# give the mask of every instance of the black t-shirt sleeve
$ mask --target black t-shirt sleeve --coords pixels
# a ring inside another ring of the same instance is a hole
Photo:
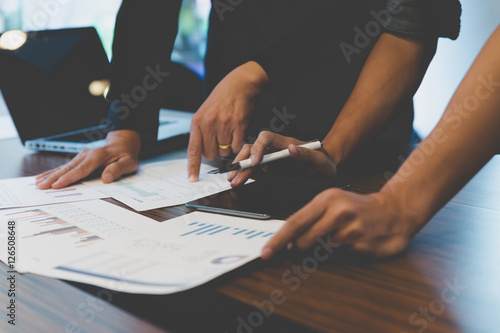
[[[364,27],[367,22],[375,22],[383,27],[383,31],[394,34],[412,37],[427,41],[442,37],[453,39],[458,37],[460,30],[461,4],[458,0],[387,0],[385,4],[380,2],[380,8],[376,2],[368,6],[361,1],[358,16],[366,15],[365,19],[348,16],[345,19],[344,29],[336,34],[342,35],[344,31],[352,31],[351,25]],[[303,24],[300,28],[290,33],[290,34],[251,59],[260,64],[271,79],[284,75],[285,69],[280,64],[285,63],[291,58],[296,58],[299,64],[300,58],[309,59],[312,51],[302,50],[313,35],[319,33],[308,31],[308,25]],[[348,20],[360,20],[362,21],[350,24]],[[333,44],[328,38],[323,42]],[[309,25],[318,25],[317,21]],[[353,39],[345,38],[346,42]]]
[[[169,77],[170,59],[177,32],[181,0],[124,0],[117,15],[113,45],[112,69],[110,90],[108,96],[110,107],[108,114],[108,130],[130,129],[140,131],[144,141],[156,140],[158,124],[158,114],[163,94],[164,88]]]
[[[455,39],[458,37],[460,30],[461,5],[458,0],[388,0],[385,12],[389,14],[389,18],[386,22],[385,27],[386,32],[412,36],[421,39],[444,37]]]

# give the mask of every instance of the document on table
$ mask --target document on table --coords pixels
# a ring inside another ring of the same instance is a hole
[[[35,176],[31,177],[25,177],[6,179],[0,180],[0,209],[19,207],[24,207],[67,202],[80,201],[103,198],[107,198],[108,196],[89,187],[81,184],[71,186],[61,189],[53,190],[55,189],[42,190],[38,189],[35,184]]]
[[[16,227],[17,267],[18,271],[23,272],[36,270],[36,267],[51,267],[60,262],[90,253],[90,248],[111,237],[131,231],[156,225],[158,222],[113,204],[100,200],[91,200],[79,202],[57,204],[25,208],[7,209],[0,211],[0,245],[3,244],[0,250],[0,259],[5,262],[7,248],[6,244],[8,229],[7,230],[8,221],[15,221]]]
[[[56,266],[44,269],[39,267],[34,273],[91,284],[119,291],[133,293],[164,294],[182,291],[198,286],[247,263],[259,257],[262,247],[285,222],[278,220],[256,220],[199,212],[194,212],[147,228],[125,233],[103,241],[90,248],[84,255],[67,259]]]
[[[121,202],[138,211],[142,211],[171,206],[178,205],[210,195],[230,189],[230,184],[226,179],[226,175],[210,175],[206,172],[214,168],[203,164],[201,165],[199,181],[195,183],[189,182],[187,178],[187,160],[174,160],[176,161],[161,162],[149,164],[141,166],[137,174],[127,177],[110,184],[105,184],[99,179],[84,182],[84,184],[89,186]]]

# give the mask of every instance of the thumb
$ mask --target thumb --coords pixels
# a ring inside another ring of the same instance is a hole
[[[308,165],[313,165],[318,162],[318,159],[316,155],[317,151],[309,150],[311,149],[302,148],[296,145],[292,144],[291,143],[288,147],[290,154],[290,155],[293,159],[301,164]]]
[[[129,174],[134,172],[138,170],[139,165],[138,161],[135,160],[129,157],[122,157],[116,161],[106,166],[101,176],[101,180],[105,183],[110,183],[116,180],[125,174]]]
[[[336,166],[327,156],[322,150],[313,150],[296,146],[297,145],[289,145],[288,149],[289,149],[291,157],[300,165],[304,168],[309,169],[311,173],[319,173],[325,176],[336,176]]]

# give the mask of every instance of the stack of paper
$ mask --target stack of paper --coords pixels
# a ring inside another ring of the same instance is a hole
[[[262,247],[282,225],[285,221],[271,220],[261,221],[213,214],[196,212],[160,223],[113,204],[97,199],[111,197],[122,202],[139,211],[180,204],[229,189],[230,185],[223,175],[207,175],[210,167],[203,165],[199,183],[187,182],[187,160],[156,163],[142,166],[136,175],[126,177],[112,184],[103,184],[99,179],[57,190],[40,190],[36,188],[34,177],[28,177],[0,180],[0,259],[5,263],[10,261],[7,245],[10,227],[15,224],[16,268],[19,272],[27,272],[97,285],[105,288],[132,293],[166,294],[185,290],[204,283],[259,257]]]
[[[38,208],[9,209],[0,211],[3,221],[16,219],[18,260],[17,267],[18,272],[27,272],[91,284],[114,290],[133,293],[165,294],[185,290],[202,284],[259,257],[261,248],[282,225],[283,221],[273,220],[261,221],[197,212],[159,223],[104,201],[88,201],[75,203],[43,206]],[[6,242],[7,222],[0,236],[0,244]],[[6,252],[1,252],[0,260],[6,262],[8,257]]]
[[[200,171],[200,178],[198,182],[192,183],[188,181],[187,172],[187,160],[177,160],[175,161],[153,163],[142,166],[136,174],[122,179],[110,184],[104,184],[100,179],[84,182],[84,184],[97,190],[121,202],[138,211],[142,211],[183,204],[190,201],[227,190],[231,188],[230,184],[226,179],[226,175],[210,175],[206,172],[214,168],[203,164],[202,163]]]
[[[0,209],[8,208],[33,206],[49,204],[70,202],[104,198],[109,197],[100,192],[81,184],[71,186],[61,189],[55,190],[51,189],[47,190],[39,190],[35,184],[35,177],[22,177],[16,178],[0,180]]]

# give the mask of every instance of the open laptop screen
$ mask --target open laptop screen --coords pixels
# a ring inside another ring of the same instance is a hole
[[[95,29],[88,27],[69,29],[40,31],[28,33],[26,43],[14,50],[0,49],[0,88],[22,141],[45,137],[98,125],[107,118],[108,103],[99,91],[91,88],[92,83],[102,86],[109,79],[110,67],[108,59]]]

